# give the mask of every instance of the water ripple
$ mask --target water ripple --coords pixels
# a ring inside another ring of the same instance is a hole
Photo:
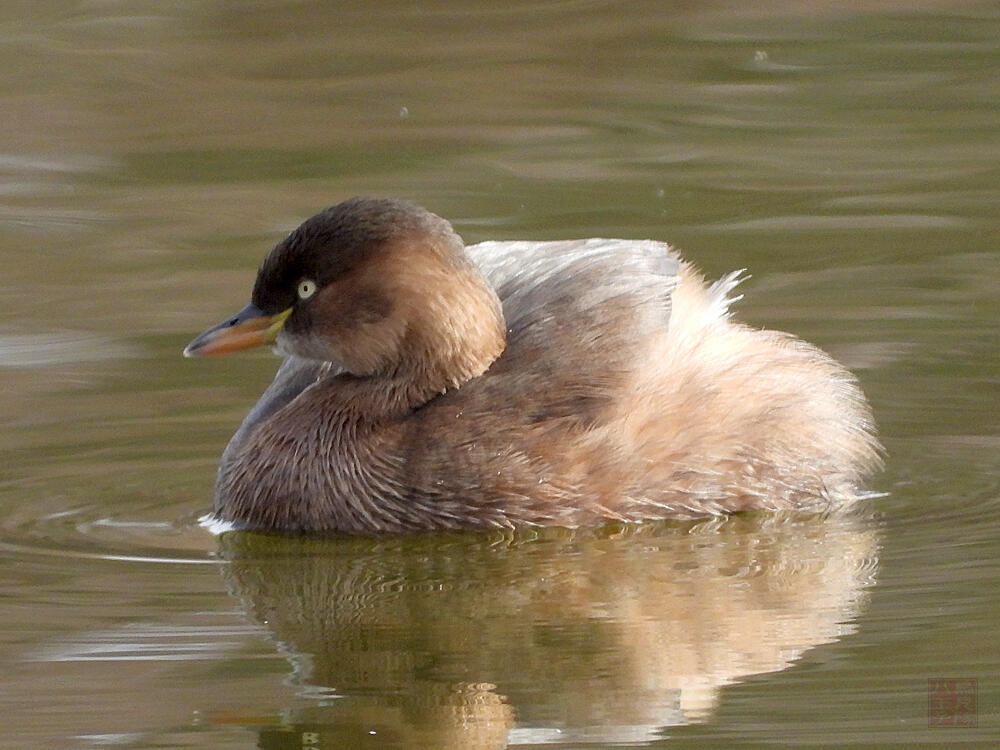
[[[114,518],[96,515],[97,509],[92,506],[56,512],[40,517],[24,517],[17,512],[0,519],[0,555],[22,559],[27,555],[66,559],[86,559],[176,565],[219,565],[219,560],[215,556],[216,540],[201,528],[195,514],[172,521]]]
[[[33,368],[76,363],[135,358],[143,355],[141,351],[132,344],[91,333],[70,331],[18,335],[0,334],[0,367],[15,368]]]

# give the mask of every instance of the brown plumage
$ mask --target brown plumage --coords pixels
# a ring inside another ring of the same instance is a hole
[[[730,292],[740,279],[734,273],[710,286],[668,246],[657,242],[596,239],[554,242],[489,242],[467,247],[444,219],[403,201],[364,198],[346,201],[311,218],[275,247],[260,269],[250,306],[193,341],[186,354],[210,354],[271,342],[288,358],[224,452],[216,488],[215,515],[242,527],[299,532],[369,532],[492,527],[531,524],[564,526],[727,513],[751,509],[827,506],[857,498],[861,481],[880,463],[870,411],[852,375],[823,352],[787,334],[751,329],[729,320]]]

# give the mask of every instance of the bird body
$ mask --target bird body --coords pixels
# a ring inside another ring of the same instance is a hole
[[[748,328],[729,318],[736,273],[710,285],[667,245],[658,242],[596,239],[547,242],[486,242],[466,248],[447,222],[409,203],[385,199],[353,199],[314,216],[276,247],[260,269],[251,306],[191,342],[189,355],[273,341],[287,359],[224,453],[217,480],[215,514],[240,527],[289,532],[379,532],[542,525],[574,526],[783,508],[822,507],[850,501],[879,460],[870,410],[853,376],[820,350],[787,334]]]

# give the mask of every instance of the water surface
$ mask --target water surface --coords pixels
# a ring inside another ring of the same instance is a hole
[[[769,4],[767,11],[726,3],[523,2],[501,7],[470,0],[462,3],[336,5],[310,2],[9,4],[0,9],[0,248],[0,379],[0,555],[4,595],[0,607],[5,747],[404,748],[994,745],[998,742],[1000,438],[998,432],[1000,236],[1000,13],[985,2],[890,2],[873,9],[822,2]],[[740,319],[797,333],[831,352],[857,372],[877,414],[889,459],[872,488],[887,494],[842,517],[755,517],[571,533],[297,541],[238,534],[217,538],[200,526],[221,448],[277,367],[268,353],[190,362],[179,351],[194,334],[245,303],[257,263],[278,238],[316,210],[356,193],[406,196],[453,220],[467,241],[612,236],[670,240],[710,275],[748,267]],[[976,680],[978,711],[942,716],[978,726],[939,728],[928,680]]]

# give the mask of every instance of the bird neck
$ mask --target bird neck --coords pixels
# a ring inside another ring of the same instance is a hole
[[[506,345],[506,326],[499,297],[478,268],[470,262],[461,271],[459,281],[433,287],[433,293],[422,300],[419,308],[413,311],[412,321],[401,345],[400,357],[390,371],[372,379],[372,388],[383,389],[392,401],[414,408],[446,390],[459,387],[484,373],[502,353]]]

